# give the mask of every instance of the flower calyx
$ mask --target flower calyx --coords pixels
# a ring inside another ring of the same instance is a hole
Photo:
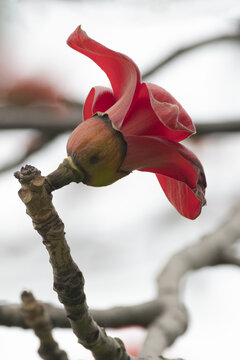
[[[81,123],[72,133],[69,138],[67,145],[67,152],[75,167],[84,174],[83,183],[93,186],[103,186],[108,185],[129,174],[129,172],[120,169],[127,152],[127,144],[121,132],[114,126],[106,113],[98,112],[91,118]]]

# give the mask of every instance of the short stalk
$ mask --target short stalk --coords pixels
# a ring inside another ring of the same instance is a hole
[[[49,174],[46,178],[47,187],[50,193],[51,192],[73,182],[77,183],[81,182],[84,178],[84,174],[74,165],[72,160],[71,157],[67,157],[69,158],[64,159],[63,163],[60,164],[56,170]]]

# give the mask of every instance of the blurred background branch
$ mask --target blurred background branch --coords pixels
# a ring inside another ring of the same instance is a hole
[[[22,305],[21,307],[23,312],[25,322],[28,326],[34,330],[35,335],[39,338],[40,346],[38,352],[41,358],[45,360],[69,360],[66,352],[60,349],[57,342],[54,339],[52,333],[52,327],[51,322],[45,310],[45,305],[41,302],[36,300],[32,293],[27,291],[23,291],[21,295]]]
[[[190,51],[195,50],[199,48],[207,45],[211,45],[219,42],[226,41],[235,41],[239,42],[240,40],[240,30],[238,25],[236,28],[236,32],[234,33],[225,34],[208,38],[203,40],[192,43],[192,44],[181,47],[180,48],[175,50],[164,58],[165,59],[161,59],[158,63],[143,74],[143,80],[146,80],[149,76],[154,74],[154,73],[163,69],[165,65],[169,64],[172,61],[183,55],[184,55]]]

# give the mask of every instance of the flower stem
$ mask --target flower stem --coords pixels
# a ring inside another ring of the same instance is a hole
[[[60,164],[56,170],[51,173],[46,177],[46,181],[49,189],[49,193],[64,186],[70,184],[68,183],[74,182],[78,183],[82,181],[84,178],[84,173],[75,166],[73,162],[71,157],[69,156],[68,158],[64,159],[64,161]]]

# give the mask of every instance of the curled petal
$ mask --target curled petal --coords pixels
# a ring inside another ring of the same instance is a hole
[[[180,144],[167,140],[159,138],[146,136],[125,136],[128,146],[126,156],[120,170],[131,171],[135,169],[152,172],[157,174],[159,181],[162,186],[165,193],[170,201],[182,215],[192,219],[199,215],[201,208],[205,203],[204,195],[206,186],[205,175],[201,163],[193,153]]]
[[[83,113],[83,119],[86,120],[90,118],[97,112],[104,112],[112,106],[115,102],[116,101],[113,94],[112,90],[106,87],[99,86],[95,86],[97,87],[92,88],[88,95],[86,100],[84,104]]]
[[[159,182],[164,192],[168,199],[178,211],[182,215],[188,218],[193,220],[199,216],[201,212],[202,206],[206,203],[203,190],[201,184],[197,184],[197,188],[194,190],[191,189],[184,183],[163,175],[156,174]]]
[[[112,86],[114,95],[116,102],[107,112],[110,118],[119,129],[121,126],[123,121],[131,107],[134,103],[140,86],[140,74],[137,65],[128,57],[122,54],[111,50],[90,38],[88,36],[79,26],[70,36],[67,41],[68,45],[74,49],[90,58],[105,72],[109,79]]]
[[[187,113],[172,95],[162,88],[156,85],[142,83],[137,100],[134,107],[129,115],[125,120],[121,130],[124,134],[133,135],[160,136],[169,140],[176,141],[180,141],[186,138],[195,132],[195,128],[191,119]]]

